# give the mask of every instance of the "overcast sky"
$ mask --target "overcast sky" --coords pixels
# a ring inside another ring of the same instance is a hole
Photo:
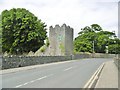
[[[57,24],[61,25],[64,23],[65,23],[73,28],[74,28],[74,37],[76,37],[80,31],[80,29],[86,26],[88,26],[92,24],[98,24],[105,30],[112,31],[116,31],[117,34],[118,30],[118,1],[120,0],[0,0],[0,14],[3,10],[7,9],[16,8],[25,8],[31,12],[40,19],[47,24],[47,28],[48,30],[50,25],[54,26]]]

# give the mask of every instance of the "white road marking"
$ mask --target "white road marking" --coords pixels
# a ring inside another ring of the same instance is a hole
[[[36,81],[39,80],[46,78],[48,76],[46,76],[36,79]]]
[[[29,82],[25,83],[22,85],[27,85]]]
[[[67,71],[73,68],[74,67],[70,67],[66,69],[63,71]]]
[[[22,87],[21,86],[23,85],[19,85],[14,88]]]
[[[32,81],[29,82],[32,83],[36,80]]]
[[[17,88],[18,88],[25,85],[32,83],[36,81],[41,80],[43,79],[51,76],[55,74],[49,74],[51,75],[41,77],[41,78],[36,79],[25,83],[14,87]]]

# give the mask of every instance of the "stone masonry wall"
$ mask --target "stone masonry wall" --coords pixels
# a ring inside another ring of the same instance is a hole
[[[65,32],[65,55],[72,55],[73,53],[73,29],[68,26],[69,27],[64,26],[66,27]]]
[[[68,26],[65,24],[61,25],[63,26],[56,25],[53,29],[52,25],[49,30],[50,30],[49,33],[49,39],[50,43],[49,50],[49,55],[55,56],[68,55],[72,55],[73,51],[73,29],[69,26]]]
[[[70,60],[73,58],[70,56],[14,56],[10,57],[11,56],[7,57],[2,57],[2,65],[1,69],[4,69],[15,68],[27,66],[34,65],[42,64],[55,62],[64,61]]]
[[[75,54],[77,55],[63,56],[11,56],[7,57],[9,56],[2,57],[2,64],[0,64],[0,69],[4,69],[15,68],[27,66],[35,65],[48,63],[57,62],[64,61],[73,60],[80,59],[78,60],[85,58],[93,58],[93,55],[91,54]],[[103,54],[99,54],[98,56],[98,54],[94,54],[94,57],[97,58],[104,58],[102,57],[107,58],[114,58],[115,55],[108,54],[104,54],[103,56]]]

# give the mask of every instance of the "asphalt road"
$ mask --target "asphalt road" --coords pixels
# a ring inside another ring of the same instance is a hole
[[[93,74],[102,63],[108,61],[113,60],[111,59],[96,58],[94,59],[85,59],[72,62],[63,63],[59,64],[54,64],[37,68],[32,69],[28,70],[25,70],[17,72],[5,74],[2,75],[2,88],[83,88],[83,87]]]

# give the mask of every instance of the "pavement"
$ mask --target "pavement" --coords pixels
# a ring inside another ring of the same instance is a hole
[[[113,59],[99,58],[90,58],[82,60],[77,60],[64,63],[48,64],[50,65],[36,66],[34,69],[31,65],[31,67],[27,67],[27,69],[23,68],[22,68],[18,70],[16,69],[6,70],[5,73],[0,75],[2,78],[2,88],[83,88],[84,86],[94,73],[103,62],[111,61]]]
[[[113,61],[110,61],[106,62],[104,67],[101,73],[96,85],[95,88],[118,88],[118,69],[114,62]]]

